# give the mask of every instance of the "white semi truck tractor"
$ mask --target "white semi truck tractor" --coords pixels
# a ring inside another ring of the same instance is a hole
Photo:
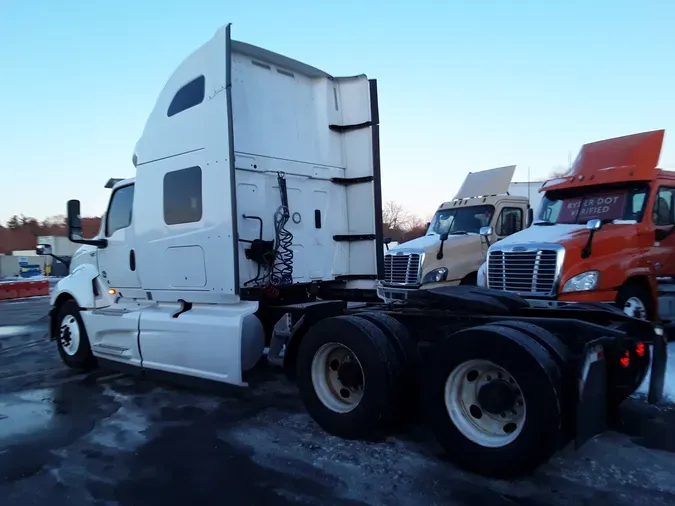
[[[135,177],[115,182],[98,236],[88,240],[82,236],[79,200],[67,202],[69,239],[88,246],[72,264],[70,274],[58,283],[51,300],[51,335],[66,366],[86,370],[98,366],[139,373],[247,386],[251,370],[267,352],[270,362],[279,361],[296,383],[309,415],[326,431],[345,438],[374,437],[423,412],[431,430],[458,466],[489,476],[517,476],[533,470],[571,439],[580,444],[604,429],[608,393],[612,388],[604,350],[628,348],[644,342],[662,343],[662,328],[600,306],[582,311],[535,309],[516,295],[469,286],[416,290],[399,304],[349,302],[374,300],[375,284],[383,275],[378,106],[376,82],[363,75],[339,77],[265,49],[231,39],[229,24],[182,62],[161,91],[133,154]],[[656,351],[650,401],[659,400],[663,387],[664,351]]]

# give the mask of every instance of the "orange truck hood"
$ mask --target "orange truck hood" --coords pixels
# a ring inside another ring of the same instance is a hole
[[[556,243],[565,246],[565,258],[563,268],[563,283],[572,277],[588,270],[605,270],[609,265],[616,266],[631,261],[630,255],[617,255],[617,251],[634,251],[637,246],[637,238],[634,232],[634,226],[629,224],[608,224],[594,234],[591,256],[585,259],[581,259],[581,251],[587,243],[589,232],[584,224],[556,224],[552,226],[544,226],[534,225],[517,233],[503,239],[497,243],[500,248],[512,245],[527,245],[531,243]],[[602,280],[602,284],[610,280]]]
[[[583,145],[569,173],[564,176],[546,181],[539,191],[548,191],[615,183],[635,181],[648,181],[657,178],[657,167],[662,147],[665,130],[657,130],[599,141]]]

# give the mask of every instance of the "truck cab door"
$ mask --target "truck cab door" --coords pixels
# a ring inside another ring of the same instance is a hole
[[[131,288],[140,288],[140,280],[136,266],[135,241],[134,229],[132,225],[132,216],[134,189],[134,183],[115,188],[112,194],[102,227],[102,232],[108,243],[106,247],[98,250],[99,271],[104,282],[110,288],[120,289]]]
[[[675,187],[668,187],[662,186],[658,190],[652,206],[651,215],[652,223],[654,227],[653,232],[653,241],[650,254],[649,254],[651,266],[656,277],[671,277],[675,276]]]
[[[514,205],[508,205],[508,204],[501,208],[494,227],[495,240],[498,241],[523,229],[523,226],[525,222],[525,216],[522,208]]]

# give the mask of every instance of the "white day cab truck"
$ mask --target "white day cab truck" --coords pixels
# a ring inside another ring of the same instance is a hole
[[[69,276],[60,281],[51,299],[51,334],[66,365],[81,369],[103,366],[153,377],[167,374],[177,380],[201,380],[247,387],[255,366],[266,355],[269,363],[280,362],[297,384],[301,398],[311,417],[328,432],[346,438],[372,438],[421,413],[453,461],[465,468],[489,476],[515,476],[532,471],[571,439],[580,444],[604,429],[613,365],[604,359],[605,349],[632,346],[639,340],[662,342],[662,328],[599,306],[591,311],[535,309],[518,296],[467,286],[414,291],[403,304],[349,303],[372,299],[376,281],[384,275],[381,209],[377,86],[363,75],[339,79],[303,63],[230,38],[229,24],[180,64],[160,94],[133,155],[136,177],[115,182],[98,237],[82,238],[79,200],[68,201],[68,232],[71,240],[85,245],[72,261]],[[663,372],[653,372],[650,401],[659,401],[663,387]]]
[[[511,182],[516,166],[512,165],[468,174],[458,192],[452,200],[441,204],[429,224],[425,235],[391,248],[386,252],[384,260],[384,279],[378,283],[378,294],[381,299],[388,301],[404,300],[411,290],[460,285],[476,285],[478,271],[485,259],[490,245],[523,229],[529,224],[532,209],[538,206],[540,198],[539,189],[541,182],[523,183]]]

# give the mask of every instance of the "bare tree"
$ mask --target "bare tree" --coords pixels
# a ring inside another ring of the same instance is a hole
[[[50,216],[43,220],[41,224],[43,227],[60,226],[64,225],[66,222],[66,216],[61,214],[57,215]]]
[[[390,200],[385,203],[383,207],[383,225],[390,230],[404,230],[410,227],[411,216],[402,205]]]
[[[567,167],[562,165],[558,165],[553,168],[549,174],[550,179],[551,178],[556,178],[566,176],[570,172],[571,168],[572,167]]]
[[[409,229],[423,229],[427,228],[425,226],[428,220],[426,221],[424,220],[420,217],[416,215],[411,215],[409,221]]]

